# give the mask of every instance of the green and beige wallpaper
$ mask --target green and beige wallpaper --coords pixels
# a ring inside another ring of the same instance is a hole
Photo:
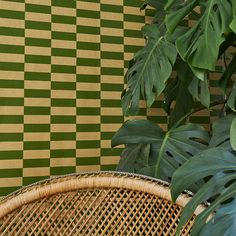
[[[84,171],[101,170],[114,170],[119,158],[121,148],[111,149],[110,144],[111,137],[124,121],[120,104],[121,91],[124,87],[124,73],[132,56],[144,43],[140,30],[145,21],[150,21],[152,10],[148,9],[145,14],[138,9],[142,1],[136,0],[0,0],[0,196],[3,196],[23,186],[52,176]],[[161,108],[161,100],[156,102],[155,107],[147,110],[142,106],[140,117],[148,117],[165,127],[166,115]],[[207,124],[210,118],[205,113],[198,115],[197,120]],[[153,116],[154,112],[158,114],[158,118]]]

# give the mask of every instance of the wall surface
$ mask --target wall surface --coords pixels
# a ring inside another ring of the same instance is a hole
[[[144,15],[139,10],[140,1],[106,0],[86,0],[82,1],[66,0],[0,0],[0,7],[0,196],[5,195],[24,185],[55,175],[94,170],[113,170],[118,161],[121,148],[115,149],[110,149],[110,139],[114,133],[124,121],[120,107],[120,94],[123,87],[125,67],[134,52],[138,50],[143,43],[141,36],[140,29],[145,19]]]
[[[142,1],[136,0],[10,0],[0,0],[0,196],[4,196],[20,187],[51,176],[83,171],[100,170],[110,170],[114,169],[119,159],[121,148],[111,149],[110,140],[115,131],[120,127],[124,120],[120,106],[120,97],[124,84],[124,73],[132,56],[144,43],[140,30],[144,22],[150,20],[151,10],[146,10],[146,16],[138,9]],[[148,117],[165,127],[166,115],[161,108],[161,101],[157,101],[155,107],[147,110],[142,106],[140,117]],[[208,122],[209,118],[202,116],[204,122]],[[154,112],[158,112],[158,119],[153,116]]]

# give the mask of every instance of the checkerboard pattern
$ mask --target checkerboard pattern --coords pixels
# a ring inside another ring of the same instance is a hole
[[[107,0],[86,0],[82,1],[66,0],[44,0],[40,1],[32,0],[0,0],[0,7],[0,196],[6,195],[20,187],[51,176],[90,170],[109,170],[114,169],[119,159],[121,148],[111,150],[110,143],[111,137],[124,121],[120,104],[120,93],[123,88],[125,67],[132,55],[143,43],[140,33],[140,29],[145,20],[145,16],[139,13],[139,1]]]
[[[145,14],[139,10],[140,0],[4,0],[0,0],[0,196],[3,196],[23,186],[48,177],[58,175],[84,171],[101,170],[111,170],[115,169],[122,148],[111,149],[110,144],[111,137],[124,121],[122,113],[120,100],[121,92],[124,87],[124,74],[130,60],[135,52],[143,46],[144,42],[140,30],[145,21],[150,21],[153,11],[148,9]],[[148,117],[166,128],[166,113],[161,109],[161,100],[156,102],[155,107],[147,110],[143,102],[139,117]],[[153,115],[158,110],[159,118]]]

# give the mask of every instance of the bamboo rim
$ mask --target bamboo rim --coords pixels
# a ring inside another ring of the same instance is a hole
[[[54,178],[39,182],[26,187],[21,190],[17,191],[5,198],[0,201],[0,219],[4,216],[23,205],[42,198],[48,197],[55,194],[65,192],[77,190],[81,189],[102,188],[120,188],[143,192],[155,195],[165,200],[172,201],[170,191],[169,184],[165,182],[139,175],[135,175],[127,173],[113,172],[90,172],[88,173],[67,175]],[[175,203],[181,207],[183,207],[190,201],[191,197],[188,193],[182,193],[177,199]],[[194,213],[196,215],[200,214],[206,207],[203,205],[199,205],[196,209]]]

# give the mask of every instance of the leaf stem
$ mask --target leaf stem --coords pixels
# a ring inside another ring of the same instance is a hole
[[[157,179],[159,177],[158,174],[161,160],[163,156],[164,148],[166,145],[166,143],[169,137],[169,133],[168,131],[165,135],[164,139],[160,148],[159,155],[158,153],[157,161],[155,167],[155,171],[154,175]]]

